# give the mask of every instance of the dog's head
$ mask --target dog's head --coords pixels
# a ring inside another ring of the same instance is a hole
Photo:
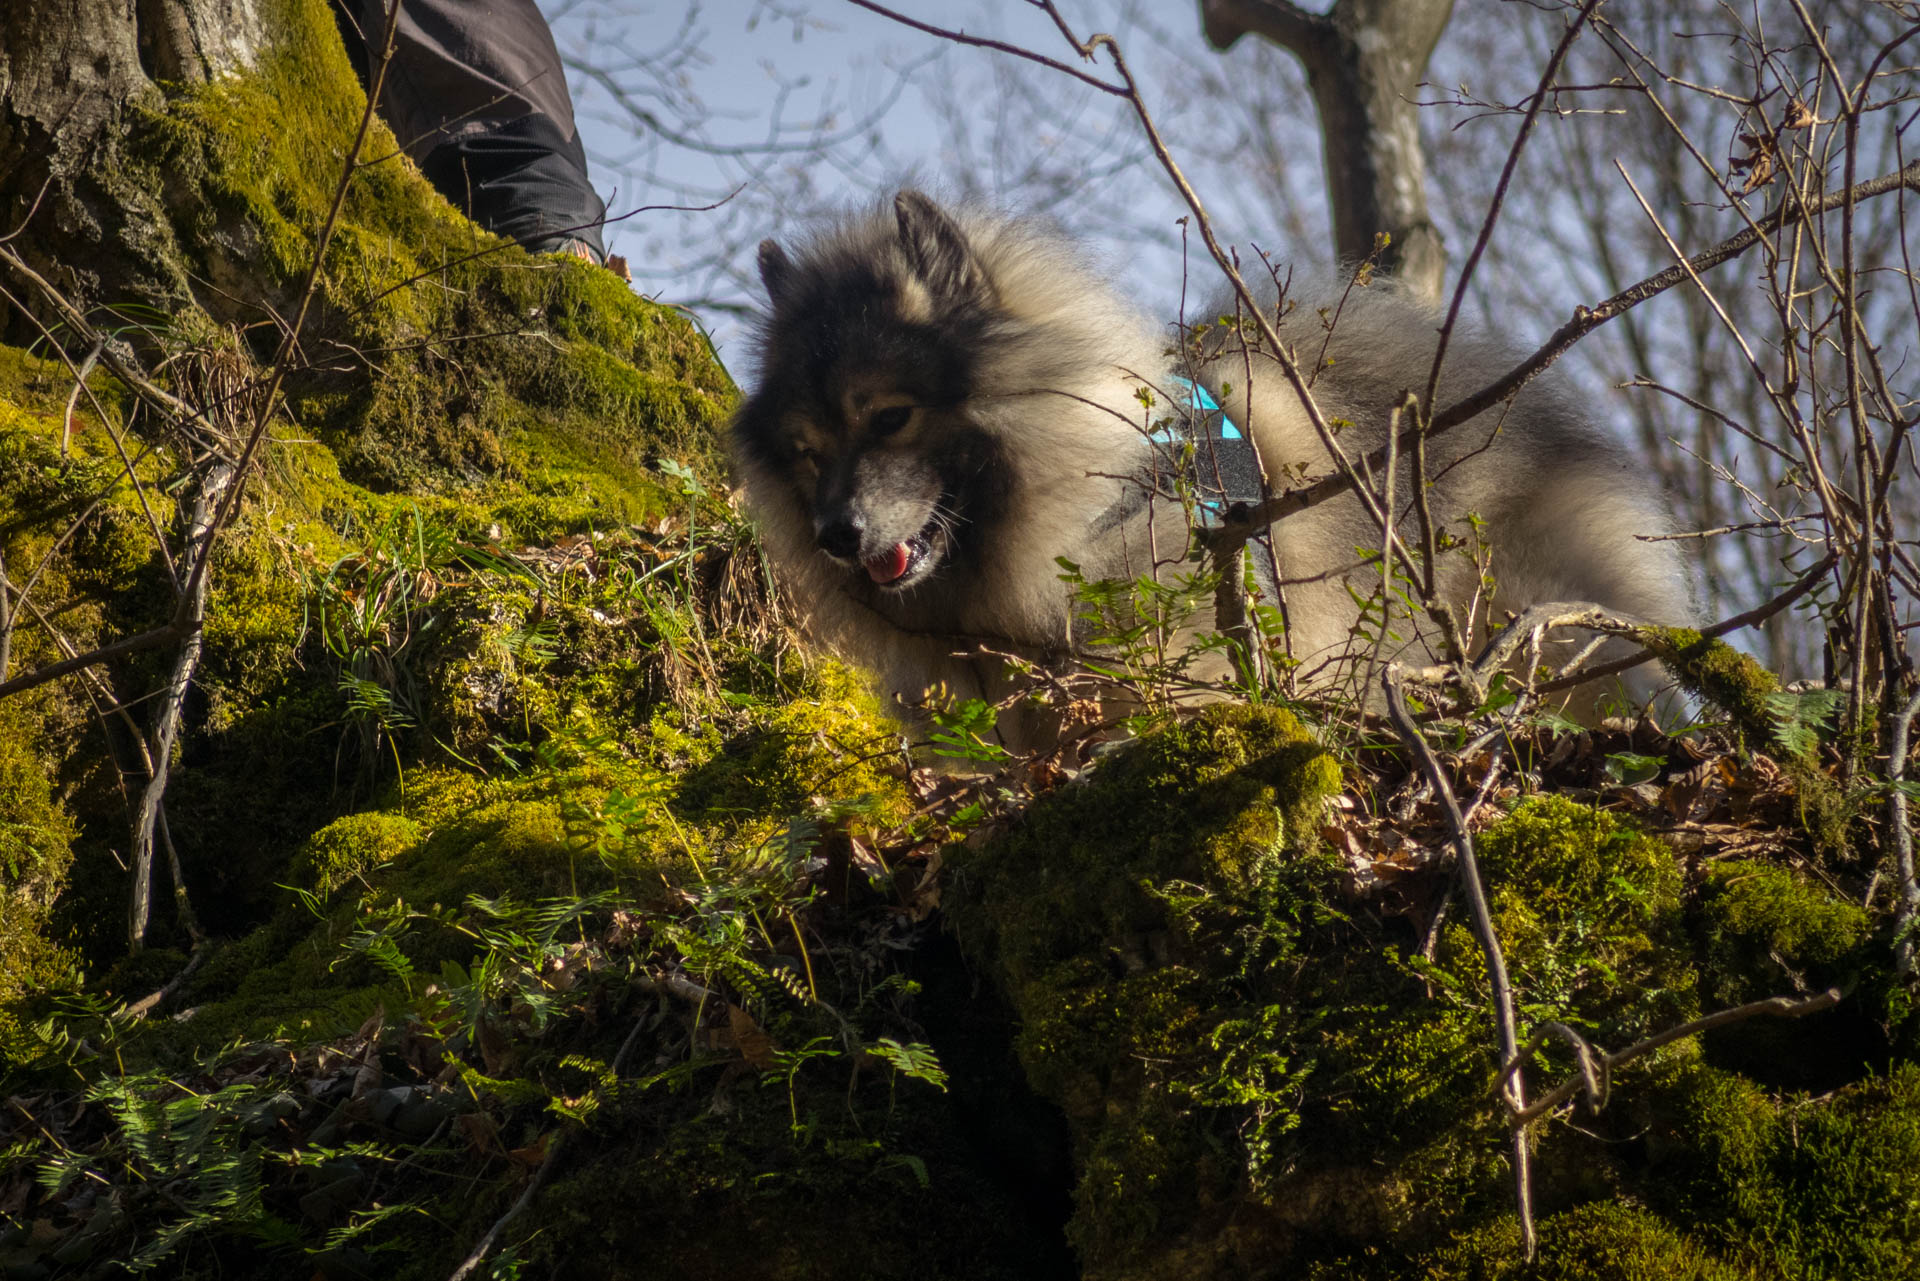
[[[771,239],[760,246],[759,269],[773,305],[761,325],[759,384],[734,421],[734,446],[756,486],[785,485],[819,552],[883,595],[900,593],[977,557],[1004,482],[994,439],[968,417],[981,362],[994,340],[997,312],[993,281],[962,227],[926,196],[905,190],[896,197],[892,225],[868,222],[819,239],[792,257]]]

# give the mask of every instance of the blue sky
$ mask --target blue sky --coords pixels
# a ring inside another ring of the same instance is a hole
[[[1168,311],[1179,301],[1181,204],[1149,156],[1126,105],[1050,73],[1013,76],[1024,67],[989,51],[954,46],[839,0],[711,0],[690,11],[684,0],[543,0],[570,71],[583,137],[614,216],[647,204],[705,204],[743,187],[727,206],[704,213],[643,212],[607,228],[611,249],[633,261],[638,287],[652,296],[695,304],[726,347],[751,292],[752,247],[823,206],[869,200],[907,182],[949,195],[1033,205],[1035,189],[1052,190],[1056,207],[1045,207],[1137,279],[1143,302]],[[1177,103],[1154,80],[1171,52],[1221,65],[1256,62],[1265,81],[1278,54],[1243,48],[1224,61],[1204,49],[1195,7],[1186,4],[1146,6],[1159,28],[1148,32],[1115,14],[1126,5],[1079,3],[1066,6],[1084,32],[1119,31],[1172,138],[1208,125],[1196,93]],[[1015,0],[960,6],[896,0],[903,12],[1070,59],[1073,55],[1044,14]],[[1317,133],[1306,118],[1272,123],[1300,135],[1301,188],[1310,203],[1319,198]],[[1248,218],[1230,203],[1216,215],[1236,241],[1271,233],[1261,214]],[[716,156],[666,140],[674,132],[696,132],[705,143],[746,152]],[[825,158],[802,147],[810,124],[838,141]],[[1311,253],[1325,235],[1295,228],[1287,254]],[[791,151],[751,150],[776,137],[769,119],[779,113]],[[634,109],[652,114],[660,129],[636,123]],[[1047,95],[1041,112],[1021,94]]]

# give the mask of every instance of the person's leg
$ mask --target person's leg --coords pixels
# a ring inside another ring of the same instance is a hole
[[[606,207],[591,185],[563,69],[550,29],[532,0],[404,0],[379,108],[402,145],[438,190],[482,226],[538,252],[584,249],[594,261],[605,261],[601,229]],[[386,20],[385,0],[332,0],[349,48],[364,81],[382,43]]]

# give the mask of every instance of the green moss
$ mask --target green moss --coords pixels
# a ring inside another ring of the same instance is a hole
[[[1875,1281],[1912,1277],[1920,1270],[1920,1066],[1903,1063],[1885,1077],[1869,1079],[1828,1096],[1777,1101],[1737,1076],[1702,1066],[1679,1077],[1668,1099],[1682,1147],[1665,1173],[1676,1210],[1720,1242],[1728,1257],[1748,1257],[1767,1275]]]
[[[1629,1204],[1593,1204],[1547,1218],[1537,1224],[1538,1256],[1531,1266],[1524,1261],[1518,1224],[1510,1215],[1472,1233],[1427,1259],[1421,1275],[1428,1281],[1608,1281],[1759,1281],[1768,1274],[1715,1256],[1700,1241],[1643,1208]],[[1333,1273],[1318,1273],[1320,1281],[1331,1281]]]
[[[1769,699],[1780,691],[1778,679],[1747,655],[1691,629],[1648,628],[1642,638],[1653,648],[1684,688],[1727,713],[1748,750],[1757,750],[1771,745],[1776,721]]]
[[[232,725],[265,698],[283,687],[298,660],[298,641],[308,621],[303,567],[294,561],[289,549],[256,527],[245,527],[223,544],[212,568],[202,664],[209,678],[204,684],[217,700],[208,711],[216,726]]]
[[[734,395],[705,342],[683,317],[640,298],[602,269],[556,256],[535,258],[476,229],[438,197],[377,124],[363,154],[382,159],[358,169],[334,229],[305,345],[342,354],[374,352],[382,375],[369,384],[362,371],[309,370],[290,381],[289,396],[303,425],[324,429],[349,476],[384,488],[476,494],[476,476],[531,483],[551,497],[562,484],[583,500],[538,514],[514,499],[515,532],[526,539],[651,515],[667,505],[663,489],[643,468],[658,454],[716,459],[717,428]],[[168,196],[183,247],[197,272],[219,283],[269,272],[268,289],[290,294],[305,279],[315,230],[325,221],[364,100],[320,0],[278,0],[274,44],[252,73],[181,91],[147,120],[133,151]],[[203,304],[220,316],[231,304],[210,293]]]
[[[1410,939],[1346,914],[1335,865],[1313,852],[1311,805],[1324,774],[1298,727],[1246,709],[1210,712],[1182,730],[1144,739],[1075,786],[1036,805],[1004,839],[954,856],[953,908],[974,948],[1002,975],[1022,1024],[1018,1047],[1031,1084],[1060,1106],[1073,1125],[1080,1182],[1072,1234],[1091,1268],[1116,1277],[1233,1275],[1237,1260],[1350,1260],[1364,1275],[1399,1276],[1418,1258],[1437,1276],[1520,1276],[1501,1217],[1510,1205],[1506,1126],[1488,1095],[1496,1065],[1490,995],[1480,943],[1464,923],[1446,927],[1430,962],[1409,956]],[[1700,985],[1675,853],[1605,812],[1557,797],[1527,799],[1475,842],[1525,1032],[1552,1019],[1611,1051],[1699,1014]],[[1669,1261],[1685,1276],[1749,1276],[1736,1231],[1695,1232],[1664,1197],[1632,1211],[1601,1206],[1639,1183],[1634,1146],[1651,1116],[1695,1116],[1660,1084],[1699,1055],[1684,1041],[1615,1072],[1613,1107],[1578,1128],[1537,1127],[1534,1176],[1546,1219],[1541,1275],[1638,1277]],[[1764,932],[1806,957],[1858,936],[1837,920],[1803,910]],[[1574,1072],[1571,1053],[1554,1039],[1531,1062],[1535,1091]]]
[[[879,816],[900,817],[908,805],[898,778],[902,749],[898,728],[887,718],[861,676],[837,662],[822,660],[812,665],[805,682],[785,699],[748,708],[733,736],[723,738],[713,721],[689,734],[684,716],[655,725],[655,751],[683,772],[675,793],[675,810],[699,821],[733,814],[785,815],[810,809],[813,796],[832,801],[870,800]]]
[[[73,819],[51,793],[47,762],[35,752],[31,727],[14,707],[0,706],[0,1076],[18,1059],[31,1056],[31,1045],[22,1025],[23,999],[77,987],[80,975],[77,958],[48,937],[47,910],[65,885],[76,829]]]
[[[1794,976],[1818,987],[1844,980],[1872,929],[1868,913],[1820,884],[1779,866],[1735,859],[1711,866],[1701,896],[1701,923],[1719,999],[1733,1004],[1786,990]]]
[[[1570,1021],[1605,1044],[1622,1046],[1696,1013],[1694,972],[1685,955],[1678,867],[1668,846],[1624,826],[1609,813],[1553,795],[1529,799],[1477,840],[1477,849],[1517,1000],[1530,1008],[1530,1018]],[[1480,947],[1464,924],[1449,927],[1442,961],[1465,975],[1483,975]]]
[[[1870,915],[1819,882],[1778,866],[1745,859],[1712,864],[1701,888],[1695,929],[1699,938],[1706,995],[1716,1007],[1837,986],[1849,992],[1851,998],[1838,1010],[1801,1019],[1754,1018],[1710,1032],[1705,1043],[1714,1063],[1735,1067],[1776,1085],[1809,1086],[1833,1081],[1834,1060],[1871,1052],[1860,1022],[1875,1005],[1874,990],[1885,990],[1884,953],[1873,941]]]
[[[1031,1082],[1074,1119],[1081,1174],[1071,1234],[1091,1267],[1140,1267],[1151,1239],[1161,1251],[1197,1219],[1218,1227],[1228,1207],[1266,1179],[1288,1133],[1299,1125],[1313,1011],[1288,1001],[1333,871],[1316,835],[1321,805],[1340,784],[1340,770],[1290,714],[1272,709],[1221,707],[1145,737],[1103,764],[1092,777],[1036,803],[1008,835],[976,851],[955,851],[956,891],[948,900],[972,949],[992,957],[1023,1026],[1016,1045]]]
[[[296,858],[291,870],[297,884],[325,896],[379,868],[414,847],[422,837],[421,827],[403,814],[375,811],[346,815],[314,833]]]
[[[49,762],[35,751],[33,729],[15,709],[0,705],[0,886],[24,901],[50,902],[63,882],[71,858],[76,829],[71,816],[51,793]]]
[[[40,1057],[43,1046],[31,1029],[38,1017],[38,999],[79,990],[83,976],[78,956],[47,937],[45,907],[5,886],[0,886],[0,1081],[15,1070],[29,1066]]]
[[[605,879],[597,865],[578,861],[558,801],[535,794],[524,794],[491,801],[434,832],[399,872],[398,887],[415,899],[453,905],[470,892],[490,896],[509,894],[522,899],[558,896],[598,887]]]

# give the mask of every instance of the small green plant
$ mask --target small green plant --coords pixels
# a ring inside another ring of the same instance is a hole
[[[1010,755],[998,744],[987,740],[997,721],[997,709],[983,700],[977,698],[950,702],[929,710],[936,729],[928,735],[936,755],[990,766],[1006,762]]]
[[[1802,692],[1778,692],[1767,695],[1766,704],[1774,719],[1773,741],[1787,756],[1802,756],[1812,752],[1826,735],[1832,732],[1836,717],[1844,708],[1847,696],[1844,690],[1816,689]]]
[[[360,732],[363,759],[370,769],[384,746],[399,773],[402,766],[396,736],[418,724],[422,708],[417,660],[441,627],[441,612],[434,604],[448,589],[513,579],[539,587],[539,578],[519,562],[490,550],[461,542],[451,528],[423,512],[417,504],[408,504],[368,531],[363,549],[339,559],[315,575],[309,589],[308,622],[336,665],[348,723]],[[552,655],[551,635],[536,622],[508,634],[507,649],[515,659],[537,665]]]

